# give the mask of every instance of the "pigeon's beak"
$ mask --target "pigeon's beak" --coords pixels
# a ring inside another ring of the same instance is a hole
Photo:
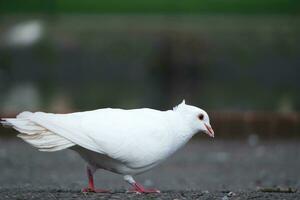
[[[210,136],[210,137],[214,137],[214,132],[211,126],[207,124],[204,123],[205,127],[206,127],[207,131],[204,132]]]

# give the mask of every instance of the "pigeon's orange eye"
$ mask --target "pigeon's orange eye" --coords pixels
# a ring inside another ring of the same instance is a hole
[[[197,117],[201,120],[205,119],[204,118],[204,115],[202,114],[201,114]]]

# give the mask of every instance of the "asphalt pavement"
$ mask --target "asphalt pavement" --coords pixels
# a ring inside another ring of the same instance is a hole
[[[87,185],[87,179],[85,173],[85,163],[73,150],[65,150],[51,153],[45,152],[40,152],[17,138],[5,138],[0,136],[0,199],[136,199],[220,199],[224,200],[231,199],[300,199],[300,171],[300,141],[294,140],[285,140],[261,141],[256,139],[242,140],[203,140],[199,139],[190,141],[186,146],[159,166],[146,173],[136,176],[136,180],[148,187],[160,189],[162,194],[141,195],[125,193],[129,187],[123,180],[122,176],[102,170],[97,171],[95,177],[95,183],[97,187],[111,190],[110,194],[87,194],[81,193],[81,189]]]

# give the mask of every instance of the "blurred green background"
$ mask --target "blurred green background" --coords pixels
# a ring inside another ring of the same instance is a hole
[[[122,1],[116,0],[105,2],[89,0],[85,1],[74,0],[46,1],[30,0],[26,1],[16,0],[1,0],[0,5],[0,116],[12,116],[23,110],[55,112],[68,112],[110,107],[134,108],[141,107],[149,107],[159,109],[170,109],[184,99],[190,104],[195,105],[209,111],[212,115],[212,123],[221,130],[225,123],[232,124],[222,132],[242,132],[246,134],[275,131],[283,135],[284,130],[299,136],[300,82],[300,16],[300,2],[295,0],[268,0],[264,1],[250,0],[212,0],[198,1],[194,0],[180,1],[161,0],[143,1],[132,0]],[[258,128],[249,129],[248,123],[258,123]],[[244,128],[236,128],[241,123]]]

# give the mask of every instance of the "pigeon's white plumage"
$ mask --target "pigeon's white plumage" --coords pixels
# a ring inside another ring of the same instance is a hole
[[[98,110],[66,114],[54,114],[39,112],[34,113],[28,112],[24,112],[20,114],[15,118],[11,118],[3,119],[3,124],[11,126],[21,133],[17,135],[30,144],[42,151],[55,151],[70,148],[78,152],[89,164],[93,171],[98,168],[106,169],[120,174],[129,175],[137,174],[145,171],[158,164],[181,147],[197,132],[204,132],[213,137],[213,132],[210,125],[208,116],[206,112],[196,107],[187,105],[183,102],[172,110],[164,111],[160,111],[146,108],[129,110],[107,108]],[[125,176],[125,180],[132,183],[130,176]]]

